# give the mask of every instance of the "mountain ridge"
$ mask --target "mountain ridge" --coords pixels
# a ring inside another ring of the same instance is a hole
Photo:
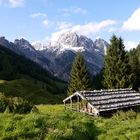
[[[64,93],[66,82],[63,81],[57,78],[50,74],[50,72],[44,69],[38,64],[25,57],[20,55],[1,45],[0,46],[0,60],[1,58],[0,65],[0,82],[2,78],[2,80],[6,80],[7,82],[5,83],[8,83],[14,81],[14,80],[19,81],[22,79],[25,81],[29,81],[29,83],[24,82],[22,82],[22,86],[24,83],[26,84],[25,88],[28,84],[28,87],[27,88],[29,89],[31,83],[33,83],[33,87],[36,87],[34,86],[39,85],[40,89],[45,89],[47,93],[53,94]],[[21,91],[19,86],[19,92],[17,92],[18,84],[12,87],[7,90],[8,87],[6,88],[0,88],[0,91],[5,93],[6,94],[11,92],[11,94],[15,95],[14,90],[16,91],[18,96],[23,96],[21,95],[20,94]],[[0,85],[0,87],[2,87],[2,83],[5,84],[2,82]],[[32,93],[32,87],[30,92],[29,90],[29,95],[31,91]],[[28,97],[28,93],[26,91],[26,95],[27,94]],[[40,82],[40,86],[39,84]]]
[[[57,40],[53,42],[53,41],[46,44],[38,43],[36,48],[36,44],[31,45],[28,41],[22,38],[23,39],[17,39],[13,42],[9,42],[5,37],[0,37],[0,44],[10,49],[20,55],[22,55],[37,63],[50,72],[50,73],[59,78],[67,81],[69,79],[71,67],[72,67],[72,63],[75,57],[77,52],[82,52],[84,56],[85,60],[86,63],[91,74],[92,75],[96,75],[94,74],[99,73],[103,66],[105,53],[107,48],[109,44],[104,40],[100,38],[95,40],[93,43],[93,40],[87,37],[82,35],[78,35],[77,33],[68,31],[64,33],[59,36]],[[43,49],[36,49],[39,47]]]
[[[99,73],[103,66],[104,62],[104,57],[106,53],[106,50],[109,45],[106,41],[100,38],[95,40],[95,42],[94,42],[89,38],[85,36],[76,34],[75,32],[64,32],[66,33],[62,33],[55,42],[50,42],[48,46],[46,45],[43,50],[40,50],[41,53],[49,59],[50,58],[51,58],[50,61],[52,65],[54,72],[58,77],[63,77],[63,79],[68,80],[69,78],[72,63],[75,57],[77,52],[79,52],[79,51],[83,53],[85,60],[91,75],[96,75],[94,74]]]

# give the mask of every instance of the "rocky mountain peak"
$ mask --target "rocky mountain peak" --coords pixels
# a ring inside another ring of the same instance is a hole
[[[94,45],[101,50],[99,51],[106,55],[107,46],[108,48],[109,44],[103,39],[99,38],[95,40]]]
[[[83,46],[85,50],[86,48],[86,50],[89,49],[90,49],[94,47],[94,45],[93,41],[89,38],[85,36],[81,35],[80,34],[78,41],[78,46]]]
[[[1,38],[0,36],[0,41],[1,45],[3,43],[9,43],[9,41],[3,36]]]
[[[45,45],[40,41],[36,41],[38,42],[33,42],[32,45],[36,50],[41,50],[45,49]]]
[[[100,38],[96,39],[94,43],[99,47],[107,46],[108,44],[104,39]]]
[[[75,47],[77,46],[78,35],[74,32],[68,31],[69,32],[62,33],[59,37],[57,42],[61,43],[65,45],[69,45]]]
[[[0,44],[6,47],[11,48],[13,45],[13,43],[9,41],[3,36],[1,37],[0,38]]]
[[[69,79],[70,70],[71,70],[72,63],[75,57],[77,52],[82,52],[91,75],[93,75],[97,73],[102,69],[104,62],[104,58],[106,51],[107,46],[108,48],[108,43],[104,40],[100,38],[94,41],[86,36],[82,35],[78,35],[78,34],[74,32],[69,31],[59,35],[59,37],[55,38],[55,42],[54,43],[52,39],[49,44],[42,47],[41,44],[38,44],[38,48],[45,48],[42,50],[40,50],[40,53],[42,53],[44,57],[45,57],[50,60],[51,64],[51,66],[55,75],[59,77],[62,77],[62,79],[67,80]],[[34,43],[35,49],[36,47]]]
[[[22,38],[23,39],[17,39],[13,42],[15,43],[10,42],[3,37],[0,38],[0,43],[13,51],[20,55],[23,55],[28,58],[32,60],[40,65],[44,68],[48,70],[56,76],[64,80],[68,80],[69,78],[70,73],[72,65],[72,63],[76,55],[76,52],[82,52],[89,70],[90,74],[93,75],[97,73],[102,69],[104,62],[104,58],[106,51],[107,46],[108,48],[108,43],[104,40],[100,38],[99,38],[94,41],[91,39],[83,35],[79,35],[74,32],[69,31],[59,35],[56,40],[55,44],[51,41],[45,44],[42,42],[37,42],[32,44],[32,45],[26,40]]]
[[[35,48],[26,40],[22,38],[23,39],[16,39],[14,42],[15,45],[21,47],[23,48],[21,49],[29,49],[31,51],[35,51]]]

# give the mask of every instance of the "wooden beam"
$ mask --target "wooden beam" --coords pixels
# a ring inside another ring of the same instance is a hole
[[[77,110],[79,113],[79,96],[77,94]]]
[[[64,110],[66,110],[66,103],[64,101]]]
[[[70,105],[71,111],[73,106],[72,103],[72,98],[70,98]]]
[[[65,102],[69,100],[71,98],[77,95],[81,96],[80,97],[81,98],[86,100],[86,99],[83,95],[79,94],[81,93],[77,91],[78,92],[76,92],[63,100],[63,102]]]
[[[78,94],[77,93],[76,91],[75,93],[64,99],[63,102],[65,102],[74,96]]]

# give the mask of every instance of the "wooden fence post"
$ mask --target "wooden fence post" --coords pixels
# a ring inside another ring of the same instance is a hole
[[[64,110],[66,110],[66,104],[64,100]]]
[[[73,106],[72,103],[72,98],[70,98],[70,105],[71,111]]]
[[[79,111],[79,96],[77,94],[77,111]]]

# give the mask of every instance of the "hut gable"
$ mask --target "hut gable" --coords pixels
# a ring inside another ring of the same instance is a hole
[[[140,93],[136,92],[136,91],[129,88],[125,89],[121,89],[103,90],[85,91],[80,91],[75,93],[69,97],[62,101],[65,103],[68,100],[75,96],[78,96],[82,99],[80,100],[84,100],[90,104],[91,108],[94,110],[96,110],[96,115],[97,114],[104,111],[109,111],[111,110],[124,108],[129,107],[136,106],[140,105]],[[90,112],[94,114],[95,112]],[[78,109],[81,110],[82,110],[82,108]]]

